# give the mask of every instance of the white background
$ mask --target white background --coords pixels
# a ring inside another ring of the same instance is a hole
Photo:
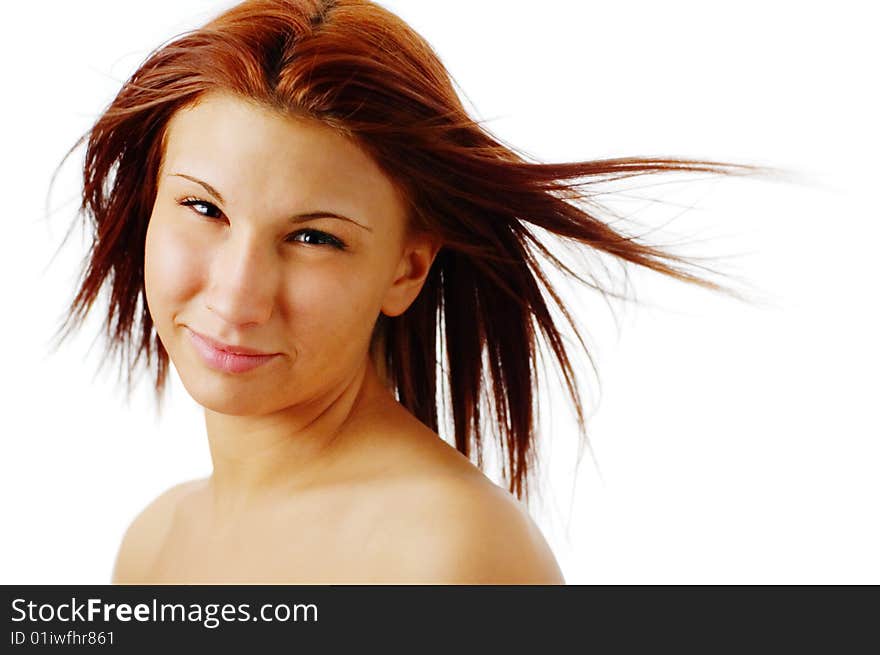
[[[665,155],[771,165],[796,170],[807,182],[796,183],[710,178],[650,177],[627,180],[614,206],[647,226],[664,227],[647,238],[654,244],[699,238],[686,254],[726,257],[723,270],[746,278],[761,301],[750,305],[632,269],[629,278],[641,305],[613,302],[614,315],[595,292],[575,288],[566,296],[583,319],[602,387],[584,376],[589,433],[601,475],[586,452],[572,487],[576,434],[557,384],[549,396],[552,419],[539,436],[548,448],[550,493],[532,512],[556,553],[568,583],[880,583],[878,349],[876,244],[880,235],[877,187],[876,39],[865,3],[740,2],[732,5],[694,2],[547,2],[395,0],[382,3],[405,18],[435,46],[476,113],[499,138],[545,161]],[[146,379],[127,406],[112,368],[96,374],[102,351],[96,314],[76,339],[49,355],[48,343],[70,299],[84,249],[80,228],[49,265],[76,210],[82,148],[68,160],[51,195],[48,221],[43,207],[53,169],[151,49],[183,30],[193,28],[232,3],[189,0],[18,3],[6,10],[0,31],[3,69],[2,230],[2,413],[0,583],[107,583],[121,534],[139,509],[175,482],[209,474],[210,462],[199,409],[173,376],[166,412],[156,419]]]

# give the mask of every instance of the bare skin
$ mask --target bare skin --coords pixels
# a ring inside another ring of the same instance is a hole
[[[547,544],[522,507],[460,454],[407,412],[391,394],[369,352],[377,316],[400,316],[417,297],[441,244],[409,229],[406,204],[393,183],[360,146],[318,121],[285,115],[224,94],[213,93],[171,117],[146,237],[144,278],[148,309],[159,337],[187,392],[203,408],[213,467],[211,477],[176,486],[158,498],[131,525],[120,548],[113,580],[124,583],[263,582],[309,583],[404,582],[492,583],[561,582],[561,575]],[[204,353],[198,333],[229,348],[265,353],[257,367],[237,370]]]
[[[218,511],[211,477],[184,483],[166,492],[141,514],[128,531],[114,571],[113,582],[127,584],[259,583],[266,584],[565,584],[550,548],[522,505],[487,478],[469,460],[421,424],[383,390],[377,390],[384,412],[370,435],[360,436],[370,446],[338,461],[331,472],[307,487],[254,500],[233,517]],[[424,559],[437,554],[436,563]]]

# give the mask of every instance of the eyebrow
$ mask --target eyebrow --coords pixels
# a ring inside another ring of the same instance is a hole
[[[365,225],[346,216],[326,211],[316,211],[298,214],[289,217],[289,221],[296,222],[325,217],[334,218],[350,222],[362,228],[372,232],[372,228]],[[210,194],[214,196],[220,203],[225,204],[225,200],[218,190],[208,183],[195,177],[181,173],[174,173],[170,175],[184,178],[200,185]]]

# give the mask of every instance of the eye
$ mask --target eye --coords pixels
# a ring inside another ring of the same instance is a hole
[[[194,209],[197,214],[206,218],[216,219],[222,217],[222,213],[216,206],[209,202],[193,197],[189,197],[182,200],[178,203],[184,206],[191,207],[200,206],[208,208],[209,213],[203,213]],[[213,215],[209,212],[216,212],[217,215]]]
[[[295,241],[312,245],[327,245],[342,250],[346,250],[346,245],[339,239],[323,231],[312,229],[304,229],[289,235],[286,240],[290,242]]]
[[[341,250],[346,250],[347,246],[343,241],[328,233],[314,229],[303,229],[289,235],[284,241],[303,243],[318,246],[329,246]],[[215,220],[223,217],[222,211],[210,202],[194,197],[188,197],[179,201],[180,205],[192,208],[195,213],[207,219]],[[205,212],[195,209],[197,207],[205,208]]]

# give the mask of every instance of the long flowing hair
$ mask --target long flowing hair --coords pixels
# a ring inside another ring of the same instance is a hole
[[[395,14],[367,0],[248,0],[230,8],[200,28],[182,33],[151,52],[92,126],[66,154],[63,161],[87,139],[80,212],[91,227],[92,239],[75,295],[59,330],[62,340],[83,322],[105,284],[110,292],[105,324],[109,358],[120,354],[130,389],[134,371],[142,364],[153,368],[157,397],[161,400],[168,372],[168,356],[153,327],[144,290],[144,246],[170,117],[211,91],[228,92],[286,115],[312,117],[357,141],[403,193],[411,228],[439,236],[443,244],[417,298],[402,316],[378,316],[370,351],[401,404],[430,429],[440,432],[439,419],[451,420],[456,448],[482,467],[484,433],[491,432],[501,453],[502,475],[513,495],[528,502],[529,474],[536,465],[537,378],[540,347],[548,350],[573,404],[583,442],[586,438],[584,414],[575,371],[553,308],[571,325],[581,348],[590,355],[562,298],[542,268],[540,260],[604,294],[612,293],[574,271],[548,246],[547,237],[584,247],[674,278],[738,297],[736,292],[687,269],[713,270],[611,227],[590,188],[593,184],[670,171],[736,175],[772,174],[773,168],[677,158],[621,158],[561,163],[537,163],[503,144],[465,110],[445,67],[427,42]]]

